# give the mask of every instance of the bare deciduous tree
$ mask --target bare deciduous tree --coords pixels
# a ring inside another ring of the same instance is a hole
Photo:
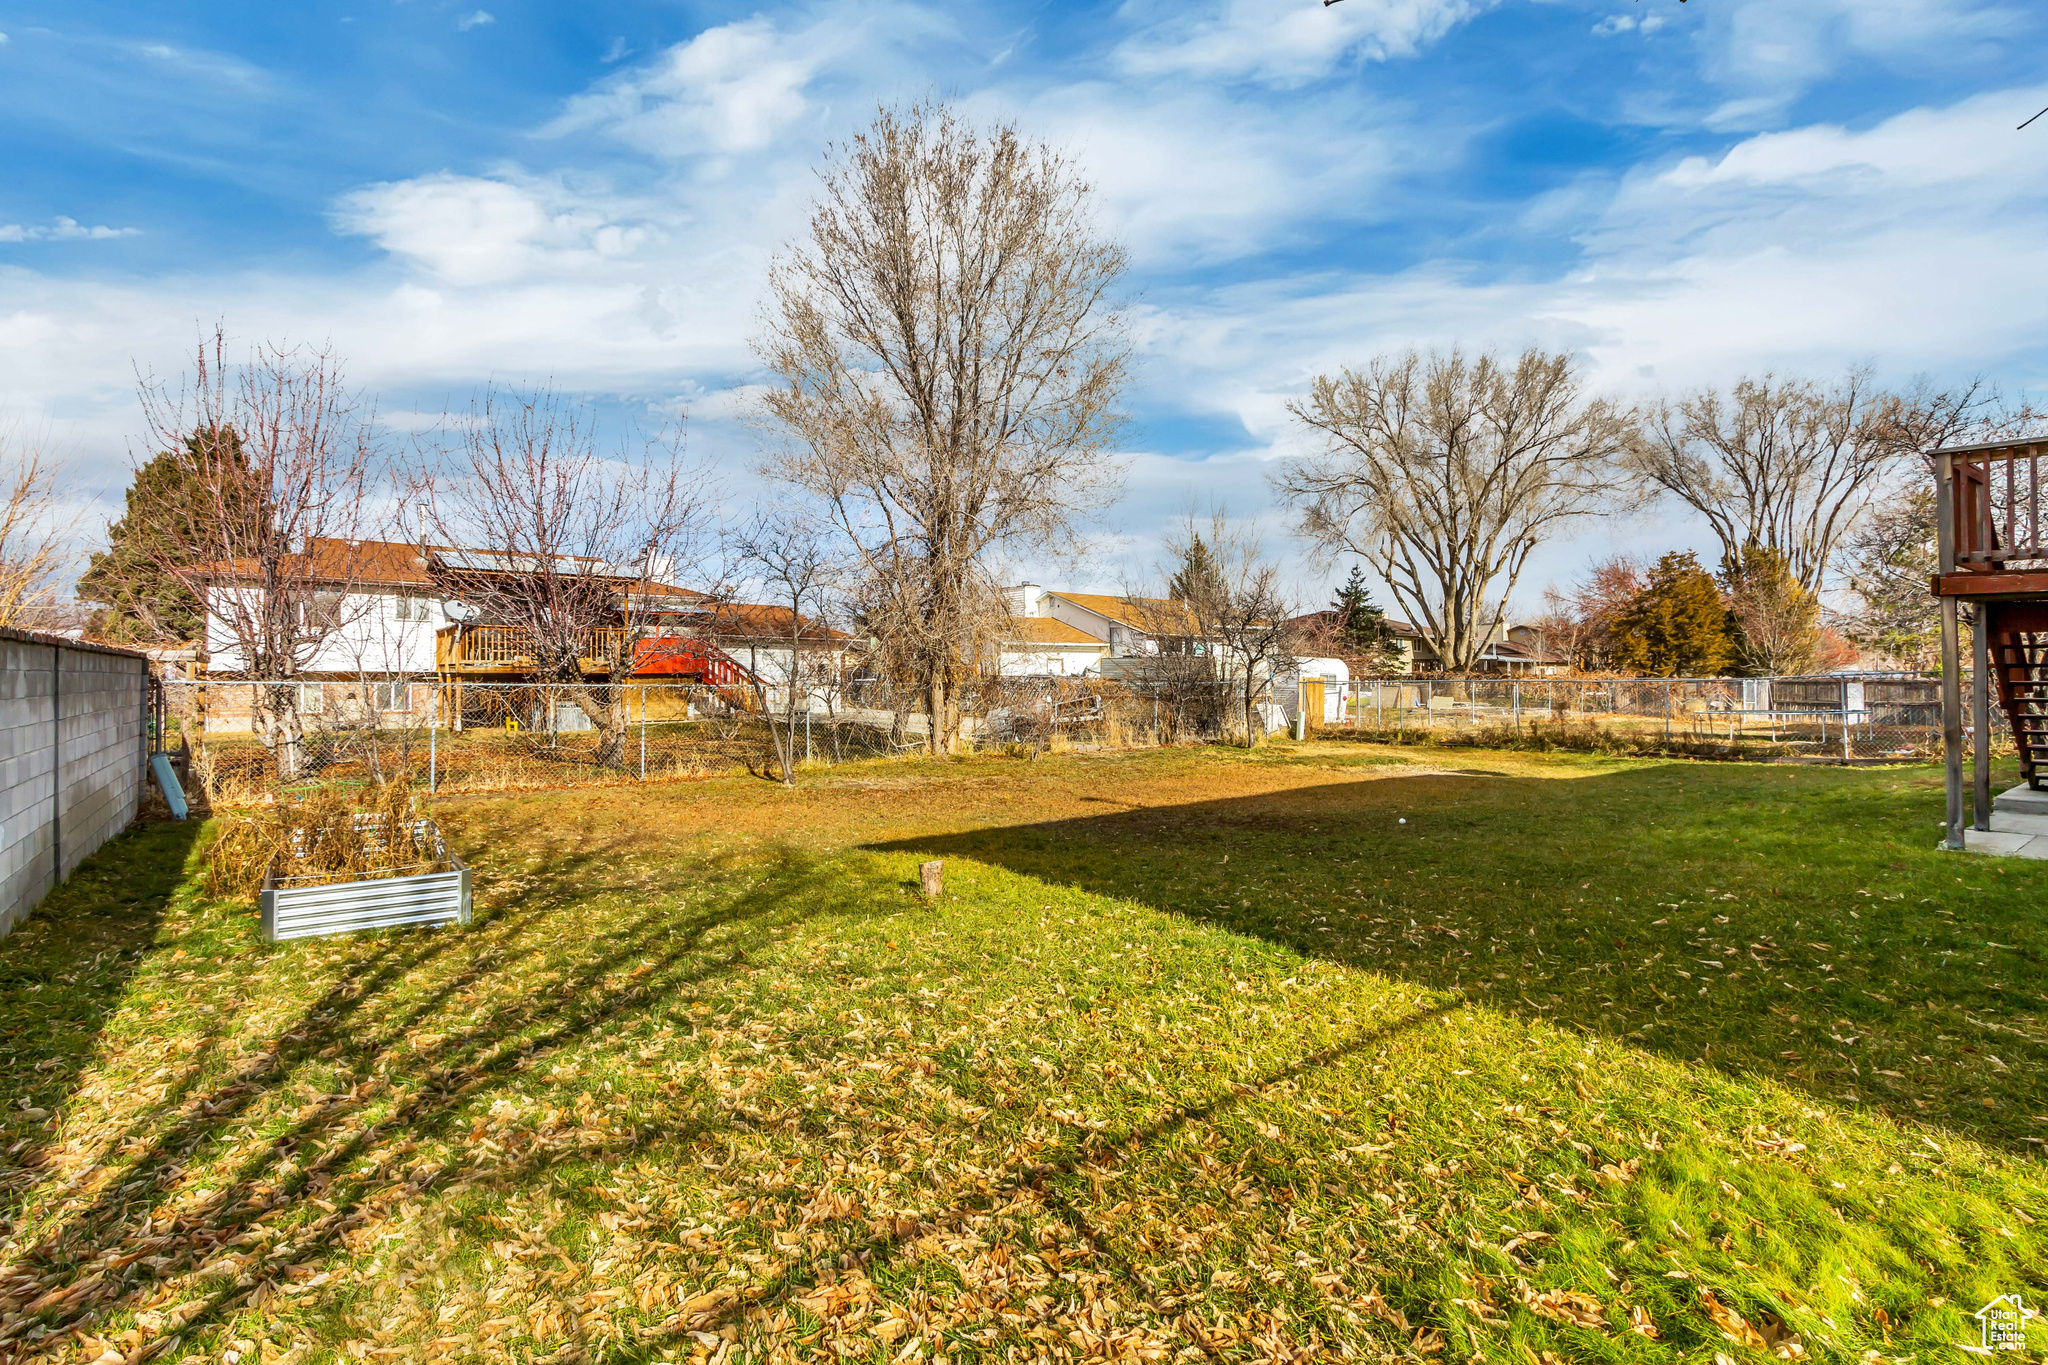
[[[1724,566],[1721,578],[1727,604],[1735,627],[1735,662],[1742,672],[1759,676],[1779,676],[1809,672],[1816,667],[1825,642],[1819,600],[1797,581],[1781,556],[1755,546],[1745,548],[1739,559]]]
[[[1616,555],[1592,564],[1581,581],[1565,589],[1553,587],[1544,592],[1545,612],[1533,623],[1545,650],[1565,656],[1573,667],[1598,672],[1616,669],[1621,651],[1615,628],[1638,595],[1649,585],[1651,567],[1629,555]]]
[[[61,470],[38,441],[18,428],[0,428],[0,627],[27,629],[43,623],[53,604],[57,578],[65,559],[64,541],[72,525],[58,513],[57,482]]]
[[[718,616],[732,628],[743,630],[750,639],[775,639],[778,649],[787,648],[789,660],[778,678],[766,678],[757,667],[753,680],[757,703],[768,724],[783,784],[794,785],[799,749],[798,732],[819,694],[835,692],[838,684],[835,641],[828,622],[836,595],[843,589],[848,567],[829,528],[803,512],[789,509],[764,509],[733,535],[733,554],[742,573],[762,585],[773,611],[727,607]]]
[[[1457,351],[1375,359],[1364,370],[1317,377],[1308,399],[1288,404],[1291,414],[1327,440],[1323,454],[1289,463],[1274,480],[1279,494],[1300,511],[1302,531],[1328,547],[1346,549],[1368,560],[1450,673],[1470,672],[1504,617],[1506,604],[1535,545],[1565,522],[1617,503],[1615,470],[1633,431],[1632,416],[1605,399],[1586,399],[1574,358],[1530,349],[1509,366],[1490,355],[1471,361]]]
[[[786,442],[768,469],[819,499],[861,565],[865,622],[922,697],[934,753],[956,745],[960,727],[959,691],[1007,624],[1000,595],[984,566],[995,551],[1063,542],[1121,476],[1109,450],[1128,353],[1122,320],[1109,295],[1126,267],[1122,248],[1095,236],[1088,189],[1063,157],[1004,124],[976,132],[943,105],[881,111],[870,128],[828,157],[807,240],[777,262],[770,279],[771,303],[756,350],[774,378],[761,407]]]
[[[678,589],[673,581],[700,553],[715,503],[707,472],[684,459],[680,439],[650,439],[637,456],[600,451],[593,415],[545,386],[531,390],[491,387],[476,399],[465,419],[450,423],[449,449],[414,475],[434,535],[453,548],[432,558],[436,587],[476,609],[478,624],[510,627],[537,680],[557,687],[598,729],[597,762],[621,763],[629,717],[621,682],[645,661],[646,646],[683,605],[704,603],[703,595]]]
[[[1770,375],[1739,380],[1727,394],[1708,388],[1652,408],[1628,462],[1645,487],[1666,493],[1704,517],[1720,543],[1723,564],[1736,564],[1751,545],[1780,556],[1803,589],[1817,593],[1838,545],[1898,464],[1902,448],[1891,397],[1876,390],[1867,371],[1852,370],[1831,388]]]
[[[1205,529],[1190,515],[1181,531],[1166,541],[1173,558],[1167,599],[1126,596],[1158,654],[1153,670],[1165,688],[1228,688],[1248,748],[1259,739],[1258,707],[1276,675],[1296,669],[1306,645],[1305,632],[1292,619],[1298,612],[1283,588],[1280,566],[1268,557],[1255,530],[1232,523],[1221,509],[1212,513]]]
[[[194,374],[176,389],[145,375],[140,382],[141,404],[155,444],[185,460],[189,495],[162,507],[172,527],[160,541],[161,571],[178,579],[207,607],[209,668],[258,680],[253,700],[258,733],[272,755],[280,781],[300,775],[305,738],[296,682],[348,621],[367,497],[382,459],[369,407],[346,385],[341,360],[327,349],[260,344],[240,364],[230,364],[223,330],[198,345]]]

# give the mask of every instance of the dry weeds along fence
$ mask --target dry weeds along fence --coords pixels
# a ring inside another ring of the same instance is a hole
[[[1362,680],[1322,687],[1320,709],[1309,699],[1310,723],[1392,739],[1422,736],[1443,740],[1626,753],[1676,753],[1735,758],[1800,758],[1838,762],[1929,759],[1941,755],[1939,681],[1921,675],[1871,674],[1773,678],[1607,679],[1458,678]],[[2006,733],[2002,715],[1993,714],[1993,742],[2003,742]]]
[[[593,685],[348,682],[294,683],[307,732],[302,768],[290,791],[394,785],[434,793],[471,793],[695,778],[738,771],[777,772],[777,731],[790,737],[799,766],[823,766],[923,750],[927,730],[916,700],[874,683],[815,689],[793,707],[785,694],[686,684]],[[1067,748],[1129,747],[1220,738],[1232,729],[1225,687],[1147,689],[1089,679],[1032,678],[987,680],[967,693],[970,747],[1034,753]],[[191,776],[215,804],[232,805],[265,799],[277,791],[276,764],[250,722],[252,683],[186,683],[165,688],[175,742],[188,749]]]

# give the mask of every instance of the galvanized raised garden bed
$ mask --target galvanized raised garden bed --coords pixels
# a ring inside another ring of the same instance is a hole
[[[315,878],[283,878],[267,873],[260,892],[262,935],[269,942],[374,929],[421,925],[467,924],[472,914],[471,870],[448,851],[436,826],[422,819],[409,832],[414,844],[433,854],[428,860],[410,865],[424,870],[409,873],[402,867],[390,870],[404,875],[387,875],[344,881]]]

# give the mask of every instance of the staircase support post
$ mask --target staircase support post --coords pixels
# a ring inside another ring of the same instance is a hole
[[[1941,600],[1942,695],[1942,719],[1946,788],[1946,847],[1959,851],[1965,846],[1962,804],[1962,712],[1960,681],[1960,658],[1956,598],[1944,596]]]
[[[1975,619],[1973,627],[1973,680],[1972,715],[1974,731],[1973,758],[1973,827],[1979,831],[1988,831],[1992,797],[1991,792],[1990,686],[1991,664],[1990,630],[1993,605],[1979,600],[1975,605]]]

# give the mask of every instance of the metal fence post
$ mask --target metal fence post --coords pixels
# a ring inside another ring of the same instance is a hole
[[[430,762],[429,769],[429,795],[433,795],[437,789],[437,755],[438,715],[440,704],[440,691],[438,686],[432,695],[430,706],[429,727],[430,744],[429,749]]]
[[[639,780],[644,781],[646,777],[646,747],[647,703],[646,686],[640,688],[641,712],[639,731]]]
[[[1668,749],[1671,739],[1671,724],[1673,704],[1673,692],[1674,684],[1672,680],[1667,680],[1664,689],[1665,693],[1664,704],[1664,744]]]
[[[62,801],[62,721],[61,684],[62,648],[52,645],[52,770],[52,838],[53,860],[51,887],[55,887],[63,880]]]

